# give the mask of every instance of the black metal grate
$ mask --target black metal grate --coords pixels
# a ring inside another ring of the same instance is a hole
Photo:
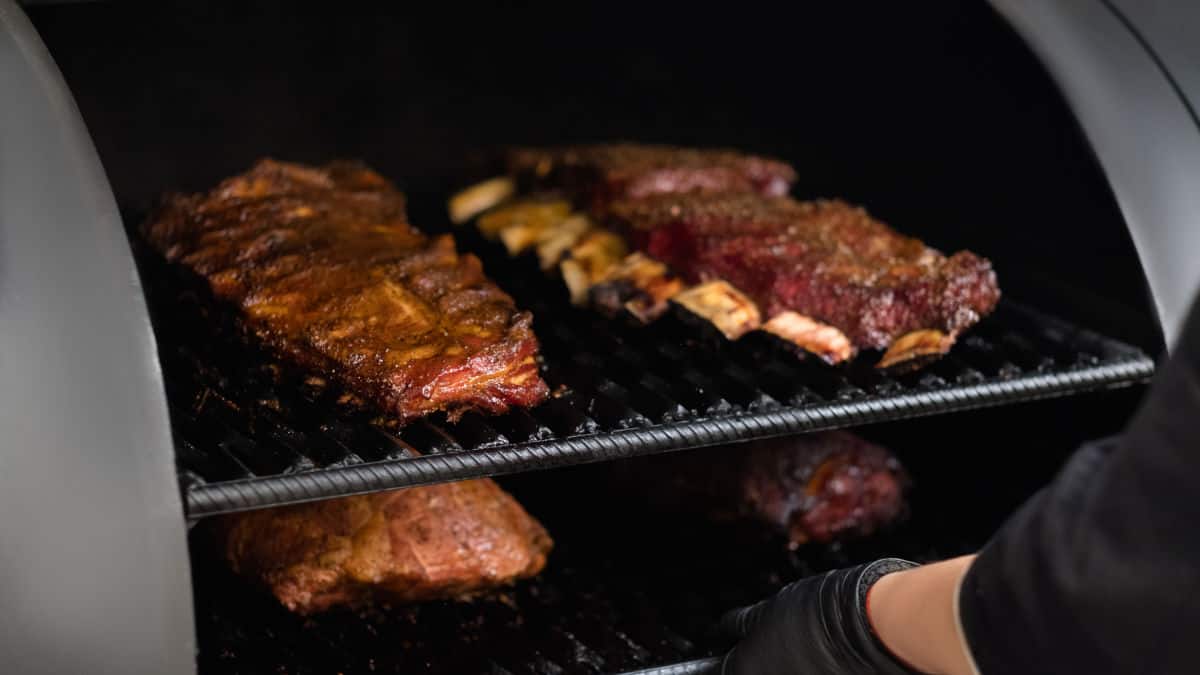
[[[721,657],[710,657],[680,663],[639,670],[626,675],[714,675],[720,672]]]
[[[1020,410],[980,410],[938,420],[937,425],[904,422],[876,425],[861,432],[896,453],[912,475],[908,520],[887,531],[837,547],[807,546],[790,552],[783,541],[747,522],[707,522],[702,506],[668,502],[646,492],[648,482],[631,478],[671,471],[671,464],[641,458],[504,477],[501,484],[544,524],[557,543],[543,574],[504,593],[464,603],[437,602],[359,612],[341,610],[304,620],[288,613],[263,593],[234,577],[214,554],[205,520],[191,532],[201,675],[308,673],[451,675],[605,675],[611,673],[694,675],[712,673],[713,658],[729,646],[710,631],[721,613],[763,597],[794,578],[887,555],[925,562],[977,550],[1017,506],[1055,475],[1067,454],[1083,440],[1119,431],[1137,396],[1134,391],[1022,405]],[[704,453],[683,460],[707,461]]]
[[[540,276],[530,261],[496,255],[495,246],[459,232],[466,245],[482,251],[490,274],[532,312],[545,359],[543,375],[562,394],[536,409],[489,418],[469,413],[455,424],[438,415],[397,430],[324,381],[288,370],[228,336],[225,317],[153,258],[140,255],[156,326],[174,426],[180,477],[190,518],[398,487],[547,468],[821,429],[836,428],[1067,394],[1145,381],[1153,371],[1153,361],[1140,351],[1009,302],[961,339],[951,354],[921,371],[893,377],[874,371],[870,354],[839,368],[799,357],[769,335],[754,333],[732,344],[681,310],[649,327],[633,326],[570,307],[561,284]]]
[[[218,569],[216,561],[195,561],[200,673],[207,675],[230,673],[285,673],[297,675],[335,673],[419,673],[458,675],[598,674],[648,670],[654,674],[703,672],[689,669],[716,651],[704,638],[705,629],[687,633],[671,615],[679,609],[659,603],[688,602],[688,597],[657,598],[563,561],[564,555],[555,555],[553,567],[537,579],[519,584],[509,591],[465,602],[433,602],[412,606],[333,611],[311,618],[294,617],[259,591]]]
[[[265,673],[423,674],[430,675],[596,675],[637,672],[646,675],[687,675],[711,672],[712,660],[729,646],[710,629],[724,611],[762,598],[790,580],[828,569],[893,554],[924,561],[966,551],[979,542],[954,539],[930,527],[933,519],[916,519],[882,536],[837,549],[813,547],[790,553],[780,540],[750,529],[648,511],[634,498],[616,499],[601,480],[586,486],[583,473],[575,480],[557,475],[536,482],[539,496],[518,488],[513,493],[546,523],[558,542],[544,573],[505,592],[465,602],[438,602],[363,610],[337,610],[306,619],[292,615],[269,597],[230,574],[212,554],[203,522],[193,534],[200,672],[206,675]],[[605,509],[595,509],[596,500],[604,500]]]

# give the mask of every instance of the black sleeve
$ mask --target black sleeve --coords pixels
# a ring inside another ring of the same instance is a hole
[[[1163,366],[1141,407],[1122,436],[1081,448],[1054,481],[1019,510],[984,549],[963,580],[958,606],[965,636],[982,675],[1021,673],[1200,673],[1200,339],[1200,305],[1193,307],[1173,357]]]

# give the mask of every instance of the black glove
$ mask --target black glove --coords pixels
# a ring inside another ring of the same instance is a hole
[[[796,581],[784,588],[775,596],[749,607],[731,611],[722,620],[722,630],[742,640],[726,656],[722,665],[721,675],[909,675],[916,673],[893,657],[873,633],[867,618],[865,604],[867,592],[873,583],[886,574],[915,567],[914,563],[899,559],[889,558]]]

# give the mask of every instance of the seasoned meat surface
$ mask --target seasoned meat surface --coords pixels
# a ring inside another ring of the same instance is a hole
[[[799,202],[786,197],[765,198],[754,194],[659,194],[614,202],[606,209],[610,223],[628,234],[636,246],[694,282],[723,279],[751,297],[768,318],[790,310],[841,329],[856,347],[884,349],[903,334],[922,329],[936,329],[954,335],[994,309],[1000,293],[990,262],[966,250],[946,256],[916,239],[901,235],[860,208],[838,201]]]
[[[903,495],[906,478],[897,459],[885,449],[846,432],[831,432],[759,442],[746,453],[740,473],[741,513],[753,515],[785,531],[793,544],[807,541],[826,542],[850,536],[866,536],[899,518],[905,509]]]
[[[337,379],[403,422],[438,410],[502,412],[512,406],[533,406],[548,394],[535,360],[538,348],[528,313],[517,311],[511,298],[485,277],[478,258],[458,254],[450,237],[427,237],[407,222],[403,195],[378,174],[357,163],[336,163],[317,168],[263,159],[246,173],[226,180],[208,194],[168,197],[160,210],[142,228],[146,239],[170,261],[183,265],[207,281],[216,297],[235,306],[249,333],[300,365]]]
[[[824,543],[869,535],[902,517],[906,509],[904,495],[908,479],[898,460],[887,450],[847,432],[826,432],[752,442],[748,444],[645,459],[628,465],[622,475],[625,486],[637,486],[649,502],[673,509],[700,510],[716,519],[757,522],[785,535],[793,547],[807,542]]]
[[[508,159],[510,171],[539,185],[565,189],[575,197],[594,207],[600,207],[612,200],[627,198],[639,198],[654,194],[684,192],[751,192],[769,196],[785,195],[796,178],[794,170],[787,164],[777,160],[718,149],[701,150],[667,146],[620,143],[600,145],[585,145],[543,149],[519,149],[511,152]]]
[[[216,527],[224,554],[234,571],[266,586],[283,605],[298,613],[308,614],[343,605],[355,606],[374,599],[406,602],[467,596],[535,575],[543,568],[553,543],[543,527],[491,480],[481,479],[364,495],[224,516]]]

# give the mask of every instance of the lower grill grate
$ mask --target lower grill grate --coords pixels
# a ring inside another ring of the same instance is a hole
[[[466,602],[435,602],[416,606],[333,612],[307,619],[290,616],[269,599],[214,570],[196,569],[200,672],[209,675],[229,673],[347,673],[400,673],[521,675],[579,673],[593,674],[638,671],[659,664],[678,669],[681,663],[708,655],[714,649],[685,636],[663,618],[663,611],[642,593],[610,588],[576,569],[556,565],[559,569],[504,593]],[[213,567],[214,563],[198,562],[196,568]]]
[[[712,659],[729,646],[710,632],[723,611],[760,599],[790,580],[828,569],[893,554],[922,561],[968,550],[972,542],[940,541],[924,524],[913,521],[885,535],[838,550],[817,547],[789,553],[780,540],[741,528],[638,511],[633,500],[613,506],[610,494],[547,476],[538,499],[518,489],[513,492],[543,518],[558,542],[544,573],[505,592],[465,602],[443,602],[355,611],[339,610],[308,618],[293,616],[264,594],[232,576],[210,554],[204,522],[193,533],[200,673],[211,675],[236,673],[341,674],[418,673],[433,675],[596,675],[634,672],[658,675],[680,675],[711,672]],[[605,509],[595,509],[595,499],[607,499]]]
[[[1007,301],[963,338],[948,356],[918,372],[891,377],[874,370],[872,354],[837,368],[799,357],[771,336],[753,333],[732,344],[681,310],[648,327],[633,326],[570,307],[561,284],[547,282],[526,259],[508,260],[488,241],[463,242],[484,254],[489,274],[533,313],[545,360],[542,374],[560,395],[536,409],[495,417],[467,414],[455,424],[438,415],[397,429],[322,379],[291,371],[233,338],[225,316],[152,256],[140,255],[158,337],[173,422],[180,478],[190,518],[398,487],[556,467],[813,430],[836,428],[1067,394],[1146,381],[1153,371],[1154,361],[1136,349]]]
[[[290,614],[262,592],[233,577],[214,555],[205,520],[191,531],[201,675],[400,673],[434,675],[603,675],[644,671],[656,675],[710,674],[713,656],[723,654],[729,645],[711,634],[711,627],[725,611],[763,598],[793,578],[891,555],[924,562],[977,550],[1012,512],[1056,474],[1068,453],[1083,440],[1117,433],[1135,404],[1137,391],[1128,391],[965,413],[931,423],[920,421],[875,425],[859,432],[895,452],[912,476],[909,519],[888,531],[835,547],[808,546],[788,552],[784,542],[746,522],[708,522],[702,505],[667,502],[647,492],[647,482],[629,478],[657,470],[642,458],[505,477],[500,481],[552,534],[557,544],[543,573],[505,593],[462,603],[438,602],[361,612],[339,611],[305,619]]]

